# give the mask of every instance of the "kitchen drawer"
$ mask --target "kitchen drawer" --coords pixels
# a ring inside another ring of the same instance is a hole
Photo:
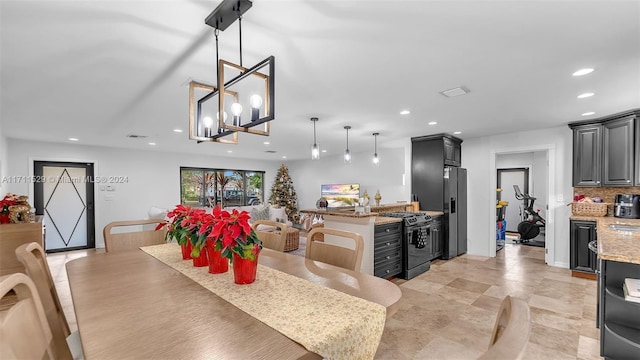
[[[386,249],[383,251],[376,251],[374,254],[374,264],[376,265],[380,262],[382,262],[397,258],[397,259],[401,259],[402,253],[402,248],[400,247],[393,247],[395,248]]]
[[[396,248],[400,248],[402,243],[402,239],[399,235],[397,236],[388,236],[382,237],[378,239],[375,239],[374,244],[374,254],[380,251],[384,251],[387,249]]]
[[[374,237],[383,236],[381,235],[388,234],[401,233],[402,229],[402,222],[396,222],[398,223],[393,223],[380,225],[376,225],[374,228]]]
[[[398,260],[393,262],[385,263],[375,267],[374,270],[374,275],[378,277],[386,278],[392,276],[399,275],[402,271],[402,262]]]

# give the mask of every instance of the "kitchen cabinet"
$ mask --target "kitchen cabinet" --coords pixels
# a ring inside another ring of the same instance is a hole
[[[597,266],[597,255],[588,248],[588,243],[591,241],[597,240],[596,227],[596,221],[584,221],[570,220],[570,270],[596,274],[595,273]]]
[[[402,222],[396,222],[388,224],[376,225],[374,229],[374,276],[385,278],[398,275],[402,273],[403,266],[402,251]]]
[[[6,275],[18,272],[25,272],[24,266],[18,260],[15,254],[15,249],[23,244],[35,242],[44,248],[43,216],[36,216],[36,221],[27,223],[4,224],[0,225],[0,275]]]
[[[431,253],[430,260],[432,260],[441,257],[443,254],[443,243],[442,220],[442,215],[437,217],[432,217],[430,228],[431,246]]]
[[[573,130],[573,187],[585,186],[589,187],[610,186],[640,186],[640,155],[638,155],[640,136],[640,122],[637,118],[640,114],[640,109],[617,114],[585,122],[570,123],[569,127]]]
[[[640,264],[620,262],[609,260],[600,260],[599,296],[600,350],[600,355],[608,359],[640,359],[640,303],[624,300],[623,285],[625,278],[640,278]]]
[[[444,150],[444,165],[459,167],[461,164],[461,140],[450,137],[442,137],[443,146]]]

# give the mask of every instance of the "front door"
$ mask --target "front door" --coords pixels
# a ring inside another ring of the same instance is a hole
[[[37,215],[43,215],[46,228],[45,247],[46,252],[55,252],[91,248],[95,248],[94,192],[93,181],[93,164],[62,162],[48,162],[34,161],[34,174],[37,179],[43,180],[34,184],[34,201]]]

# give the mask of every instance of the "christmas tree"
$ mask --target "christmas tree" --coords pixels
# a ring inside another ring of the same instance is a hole
[[[273,186],[272,184],[271,193],[269,200],[272,205],[277,206],[284,207],[287,215],[290,221],[297,223],[299,220],[297,201],[297,196],[293,186],[293,182],[289,176],[287,168],[283,163],[278,171]]]

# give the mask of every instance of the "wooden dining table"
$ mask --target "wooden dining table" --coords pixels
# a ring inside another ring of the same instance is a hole
[[[139,249],[119,252],[98,254],[70,261],[66,266],[80,337],[86,359],[321,359],[321,356],[311,351],[231,304],[178,271]],[[401,292],[395,284],[383,279],[265,248],[260,254],[259,263],[266,266],[322,286],[382,305],[387,309],[387,318],[397,310]]]

